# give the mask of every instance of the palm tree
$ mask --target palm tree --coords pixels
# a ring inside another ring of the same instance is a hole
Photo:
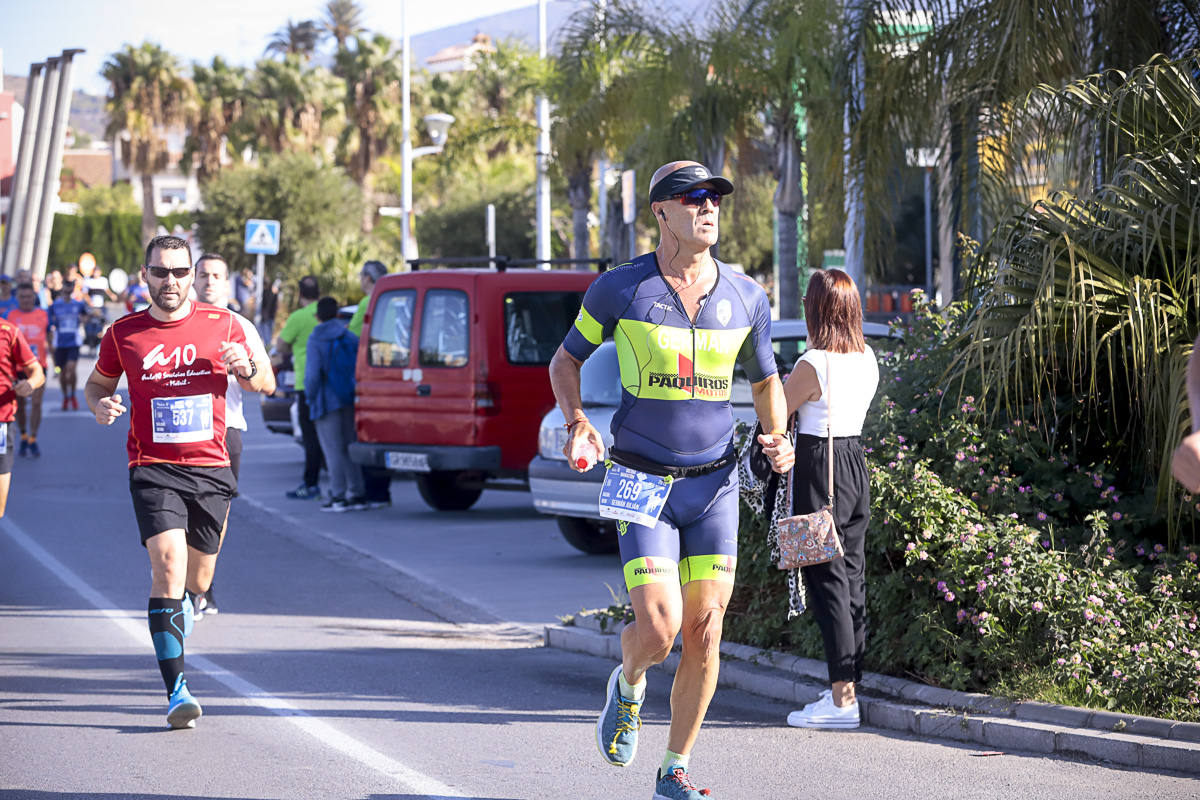
[[[1060,191],[1004,216],[980,252],[978,271],[968,285],[974,304],[953,371],[959,378],[981,378],[995,408],[1011,415],[1033,410],[1049,418],[1045,429],[1086,451],[1089,445],[1103,449],[1114,463],[1129,463],[1133,477],[1157,478],[1159,501],[1168,502],[1177,488],[1170,474],[1170,454],[1189,425],[1183,379],[1195,329],[1200,325],[1200,50],[1175,62],[1158,57],[1132,72],[1096,75],[1058,89],[1040,86],[1014,111],[1014,130],[1075,131],[1050,143],[1062,157],[1090,154],[1089,174],[1100,164],[1102,183],[1097,191],[1085,182],[1081,192]]]
[[[140,177],[142,189],[142,236],[144,242],[153,237],[157,226],[152,175],[169,167],[167,136],[170,129],[185,124],[194,96],[194,87],[183,74],[176,58],[157,44],[146,42],[137,47],[129,45],[111,55],[102,67],[101,74],[110,86],[106,106],[110,117],[105,136],[120,142],[122,160]]]
[[[235,141],[235,131],[240,126],[245,110],[247,74],[243,67],[231,67],[221,56],[215,56],[209,68],[197,63],[193,65],[192,81],[196,89],[197,100],[190,121],[190,132],[185,144],[182,164],[191,164],[193,156],[199,156],[198,178],[203,183],[220,172],[222,155],[230,152],[237,153],[240,149]]]
[[[327,132],[340,113],[341,83],[324,68],[305,69],[298,55],[285,56],[282,61],[260,60],[247,83],[248,88],[246,122],[254,131],[259,145],[274,152],[293,150],[312,151],[322,148]]]
[[[607,152],[614,140],[630,138],[615,129],[629,122],[627,86],[621,79],[635,70],[646,50],[648,24],[636,8],[618,2],[602,7],[597,3],[579,10],[572,16],[564,30],[560,52],[553,64],[548,94],[556,112],[551,133],[556,159],[567,180],[567,194],[573,217],[573,258],[590,258],[589,216],[593,170],[596,159]]]
[[[371,38],[356,37],[356,47],[340,49],[337,56],[338,74],[345,79],[345,105],[351,124],[345,127],[339,142],[339,152],[346,154],[353,150],[353,154],[344,156],[350,174],[363,190],[365,199],[370,200],[373,170],[378,159],[387,155],[393,144],[401,140],[400,95],[402,63],[400,59],[405,57],[388,37],[378,34]],[[373,223],[373,210],[368,202],[363,224],[364,231],[369,231]]]
[[[364,31],[361,19],[362,13],[361,7],[352,0],[330,0],[325,7],[325,16],[322,22],[323,27],[328,36],[334,39],[337,52],[344,50],[349,39],[358,35]]]
[[[289,19],[284,27],[277,30],[272,36],[264,51],[265,56],[277,55],[284,56],[297,55],[306,60],[312,57],[321,39],[322,28],[314,20],[303,20],[298,23],[294,23]]]

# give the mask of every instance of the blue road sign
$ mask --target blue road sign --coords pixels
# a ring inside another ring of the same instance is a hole
[[[264,254],[273,255],[278,254],[280,247],[280,222],[276,220],[250,219],[246,221],[244,252],[251,254]]]

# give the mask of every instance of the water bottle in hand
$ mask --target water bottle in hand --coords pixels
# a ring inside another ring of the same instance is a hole
[[[574,448],[572,455],[572,460],[575,466],[579,471],[586,472],[593,468],[597,462],[601,460],[602,455],[598,450],[594,444],[586,439]]]

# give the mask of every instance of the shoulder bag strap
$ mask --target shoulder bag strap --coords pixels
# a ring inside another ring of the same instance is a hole
[[[827,407],[827,422],[828,440],[827,440],[829,504],[832,508],[834,500],[833,442],[832,425],[831,378],[831,360],[830,353],[826,350],[827,362],[826,391]]]

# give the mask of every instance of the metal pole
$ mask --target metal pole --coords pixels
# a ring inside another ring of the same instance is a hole
[[[68,122],[72,96],[71,79],[73,56],[84,51],[80,49],[65,49],[62,54],[59,72],[58,98],[45,167],[43,192],[33,252],[29,265],[37,281],[43,279],[46,271],[50,240],[53,227],[55,205],[58,199],[66,128]]]
[[[45,189],[44,179],[50,134],[57,100],[55,93],[59,85],[58,77],[61,58],[53,57],[47,59],[42,89],[42,93],[31,155],[28,189],[26,193],[23,220],[21,224],[21,238],[18,244],[16,263],[30,267],[36,238],[42,195]]]
[[[400,0],[402,41],[402,141],[401,152],[402,162],[401,233],[402,239],[401,246],[403,269],[407,269],[412,256],[411,249],[412,183],[412,168],[413,160],[410,130],[411,124],[410,93],[410,39],[407,24],[407,0]]]
[[[265,255],[261,253],[256,255],[256,287],[255,296],[256,320],[257,326],[261,331],[263,323],[263,307],[265,275]]]
[[[607,253],[610,257],[614,255],[608,241],[608,186],[607,179],[609,167],[607,158],[600,158],[597,162],[598,184],[598,217],[600,236],[599,256],[604,257]]]
[[[550,190],[548,174],[548,162],[550,150],[549,117],[548,98],[544,94],[537,97],[537,116],[538,132],[536,162],[537,177],[536,194],[536,257],[540,260],[550,259]],[[539,56],[543,63],[547,56],[547,45],[546,0],[538,0]],[[550,269],[550,264],[539,264],[542,269]]]
[[[932,242],[933,238],[932,229],[932,184],[933,166],[927,166],[924,171],[924,202],[925,224],[925,252],[926,270],[925,287],[927,298],[933,298],[933,267]]]
[[[13,274],[21,267],[16,260],[22,235],[30,171],[34,146],[34,134],[37,124],[37,117],[40,112],[45,62],[32,63],[25,93],[24,112],[15,173],[11,189],[11,197],[1,262],[4,274]]]
[[[495,269],[496,243],[496,227],[495,204],[488,203],[486,211],[486,236],[489,259],[489,266]]]

